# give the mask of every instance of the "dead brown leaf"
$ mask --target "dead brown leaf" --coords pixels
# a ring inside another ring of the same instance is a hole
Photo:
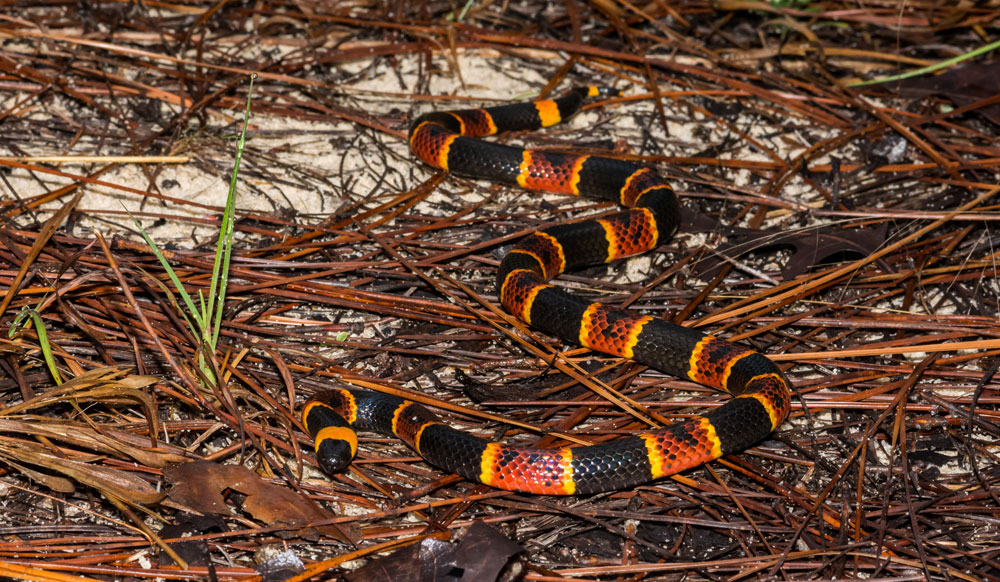
[[[63,475],[72,481],[92,487],[107,496],[142,505],[151,505],[159,502],[164,497],[149,482],[132,473],[118,469],[70,459],[53,454],[50,449],[40,444],[30,442],[13,440],[0,440],[0,456],[8,462],[19,465],[25,463],[45,468]],[[33,471],[25,473],[41,481],[55,490],[62,492],[69,492],[73,490],[71,484],[67,491],[65,480]]]
[[[186,460],[185,451],[178,447],[161,443],[155,448],[147,446],[150,439],[119,430],[101,427],[99,430],[87,424],[75,421],[27,416],[19,418],[0,418],[0,432],[7,434],[29,435],[48,438],[73,445],[83,450],[133,460],[147,466],[159,468]]]
[[[241,465],[223,465],[206,461],[195,461],[165,468],[163,472],[166,481],[173,486],[168,493],[170,500],[199,512],[229,515],[231,511],[225,497],[225,491],[236,491],[246,496],[242,508],[255,518],[268,525],[303,528],[296,533],[305,537],[311,537],[316,532],[353,543],[358,539],[356,535],[352,536],[336,526],[307,527],[310,523],[327,520],[333,517],[309,499],[285,487],[267,482],[254,472]]]

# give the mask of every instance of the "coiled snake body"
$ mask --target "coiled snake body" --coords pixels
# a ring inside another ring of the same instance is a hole
[[[500,300],[508,311],[537,329],[604,353],[625,357],[660,370],[729,392],[735,397],[705,415],[597,445],[551,449],[524,448],[494,442],[448,427],[421,405],[396,397],[364,390],[342,389],[321,392],[303,407],[304,423],[315,439],[318,461],[329,473],[343,470],[357,452],[356,428],[398,436],[431,464],[492,487],[539,494],[570,495],[623,489],[682,471],[750,446],[772,432],[787,416],[790,404],[789,384],[775,364],[752,349],[652,317],[583,300],[546,282],[564,271],[646,252],[669,239],[678,228],[679,206],[671,187],[655,171],[629,162],[598,156],[549,153],[486,142],[475,138],[507,131],[528,130],[555,125],[576,113],[587,98],[617,93],[600,87],[577,88],[559,98],[480,109],[428,113],[414,121],[409,134],[410,149],[423,162],[459,175],[515,184],[525,188],[615,201],[628,209],[610,216],[554,226],[529,235],[516,244],[502,261],[496,277]]]

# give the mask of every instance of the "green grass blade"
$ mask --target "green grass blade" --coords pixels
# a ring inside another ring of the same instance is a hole
[[[901,80],[934,72],[961,62],[1000,48],[1000,39],[974,50],[940,62],[918,69],[897,75],[883,78],[860,82],[851,83],[846,86],[850,87],[855,87],[871,85]]]
[[[197,322],[192,320],[192,317],[196,317],[197,313],[188,314],[180,305],[177,301],[175,294],[171,292],[169,287],[157,277],[143,269],[138,270],[150,279],[149,280],[163,292],[168,302],[175,312],[181,315],[195,338],[199,338],[202,332]]]
[[[214,320],[211,331],[210,346],[214,350],[217,344],[222,324],[222,318],[232,251],[235,220],[235,206],[238,177],[249,121],[253,87],[256,74],[251,76],[242,129],[237,144],[237,150],[224,213],[222,218],[211,283],[209,290],[208,308],[212,313],[206,315],[206,320]]]
[[[190,296],[176,274],[163,254],[152,239],[147,233],[134,215],[127,208],[126,211],[131,218],[147,244],[158,260],[170,279],[173,285],[184,302],[192,317],[194,318],[199,329],[203,331],[205,323]]]
[[[8,336],[12,337],[18,333],[24,326],[25,320],[30,318],[35,327],[41,351],[47,366],[56,384],[58,385],[64,383],[59,372],[52,352],[51,345],[47,337],[47,332],[40,314],[34,309],[27,306],[24,306],[12,323]]]

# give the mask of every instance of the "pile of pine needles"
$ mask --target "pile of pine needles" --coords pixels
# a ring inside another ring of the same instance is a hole
[[[353,579],[419,580],[405,569],[440,556],[448,579],[599,580],[1000,580],[1000,386],[994,377],[1000,345],[997,214],[1000,63],[994,65],[1000,7],[944,8],[937,2],[749,1],[444,3],[186,2],[68,3],[39,0],[0,7],[0,330],[1,577],[32,580],[338,579],[367,561],[383,574],[356,572]],[[681,380],[555,341],[511,320],[497,306],[492,277],[503,246],[545,225],[612,209],[608,204],[536,195],[438,174],[409,159],[404,138],[408,122],[425,110],[486,105],[474,96],[525,98],[495,85],[504,80],[544,95],[592,81],[623,88],[626,95],[589,112],[583,125],[518,138],[537,147],[608,153],[649,163],[679,184],[687,225],[650,258],[584,270],[561,278],[581,294],[694,326],[752,345],[779,362],[795,386],[791,419],[761,445],[669,480],[612,494],[560,500],[495,491],[442,473],[395,440],[365,434],[352,471],[332,478],[319,474],[297,414],[305,397],[336,384],[393,392],[432,405],[452,423],[495,439],[550,446],[607,440],[648,426],[622,409],[623,398],[662,418],[677,419],[723,402],[725,397]]]

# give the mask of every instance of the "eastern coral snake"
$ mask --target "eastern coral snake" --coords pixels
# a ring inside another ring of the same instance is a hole
[[[607,157],[550,153],[486,142],[475,138],[507,131],[531,130],[560,123],[577,112],[587,98],[618,94],[615,90],[587,87],[572,90],[561,98],[470,110],[435,112],[418,117],[409,131],[411,152],[429,165],[463,176],[514,184],[529,189],[612,200],[628,209],[610,216],[554,226],[529,235],[516,244],[504,258],[496,275],[501,304],[511,313],[532,326],[560,338],[605,353],[628,358],[670,374],[729,392],[735,397],[710,412],[669,426],[591,446],[533,449],[491,442],[445,425],[423,406],[389,395],[354,389],[330,390],[317,395],[304,406],[303,421],[315,439],[318,460],[325,471],[342,471],[357,452],[356,428],[398,436],[433,465],[493,487],[540,494],[569,495],[623,489],[682,471],[750,446],[772,432],[787,416],[790,404],[789,384],[775,364],[752,349],[640,313],[588,302],[546,282],[564,271],[646,252],[671,238],[679,224],[679,205],[670,185],[652,169]]]

